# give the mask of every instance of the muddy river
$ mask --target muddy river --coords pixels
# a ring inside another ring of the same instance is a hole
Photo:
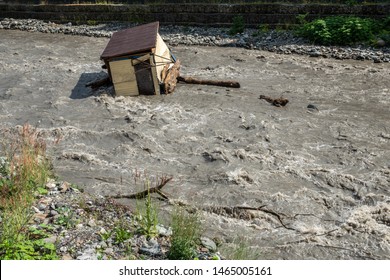
[[[104,196],[138,192],[147,178],[152,182],[162,176],[172,176],[173,180],[162,189],[172,201],[179,201],[200,210],[205,236],[220,239],[225,246],[243,239],[259,259],[389,259],[390,253],[390,63],[376,64],[371,62],[315,58],[233,48],[174,46],[171,51],[181,60],[183,75],[212,79],[232,79],[240,82],[241,88],[237,89],[200,85],[179,84],[172,95],[128,97],[112,97],[112,87],[93,91],[84,85],[104,75],[99,58],[109,39],[0,30],[0,136],[27,122],[38,128],[46,139],[56,174],[62,179],[83,186],[87,192]],[[284,107],[277,107],[258,97],[261,95],[287,98],[290,102]],[[168,203],[160,202],[162,219],[173,209]],[[122,198],[121,203],[134,203]]]

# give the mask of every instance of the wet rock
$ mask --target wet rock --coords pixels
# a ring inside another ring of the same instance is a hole
[[[319,109],[317,108],[318,107],[312,104],[309,104],[307,107],[308,110],[311,111],[319,111]]]
[[[314,50],[315,51],[311,51],[308,53],[310,57],[318,57],[322,56],[322,53],[320,51]]]

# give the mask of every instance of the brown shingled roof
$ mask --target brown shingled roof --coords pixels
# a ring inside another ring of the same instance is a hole
[[[146,24],[123,30],[114,33],[111,38],[105,49],[101,55],[101,59],[105,59],[115,57],[148,51],[156,47],[158,28],[159,30],[159,22],[154,22],[152,23]]]

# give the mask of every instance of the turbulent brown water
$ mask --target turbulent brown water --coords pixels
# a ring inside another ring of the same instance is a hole
[[[389,259],[390,253],[390,64],[313,58],[232,48],[175,46],[172,50],[182,63],[181,74],[212,79],[234,79],[241,83],[241,89],[179,84],[174,94],[166,96],[112,97],[109,89],[93,92],[84,85],[103,75],[99,57],[108,39],[0,30],[0,136],[27,122],[37,127],[46,138],[56,173],[63,179],[84,186],[87,192],[103,195],[134,193],[143,187],[134,181],[138,173],[147,173],[150,177],[171,176],[175,179],[162,189],[170,198],[202,209],[202,220],[206,235],[230,243],[245,238],[253,252],[259,252],[259,258],[284,259]],[[260,95],[289,98],[287,107],[276,107],[260,99]],[[170,212],[170,206],[162,204],[162,212]],[[318,110],[306,108],[313,104]]]

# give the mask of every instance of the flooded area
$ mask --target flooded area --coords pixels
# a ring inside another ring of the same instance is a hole
[[[220,239],[223,246],[243,239],[262,259],[390,259],[390,63],[377,64],[365,61],[339,60],[280,54],[236,48],[174,46],[171,51],[181,60],[181,75],[212,79],[232,79],[240,82],[241,88],[237,89],[200,85],[179,84],[173,94],[157,96],[113,97],[111,88],[94,91],[84,85],[104,75],[99,58],[109,39],[0,30],[0,137],[27,122],[38,128],[46,140],[56,174],[64,180],[83,186],[86,192],[105,196],[138,192],[143,186],[134,180],[141,173],[153,177],[172,176],[173,180],[162,189],[172,201],[179,201],[200,211],[206,236]],[[289,102],[285,107],[276,107],[262,99],[260,95],[288,98]],[[161,215],[172,210],[172,206],[161,202]],[[122,198],[121,203],[128,204],[132,202]]]

